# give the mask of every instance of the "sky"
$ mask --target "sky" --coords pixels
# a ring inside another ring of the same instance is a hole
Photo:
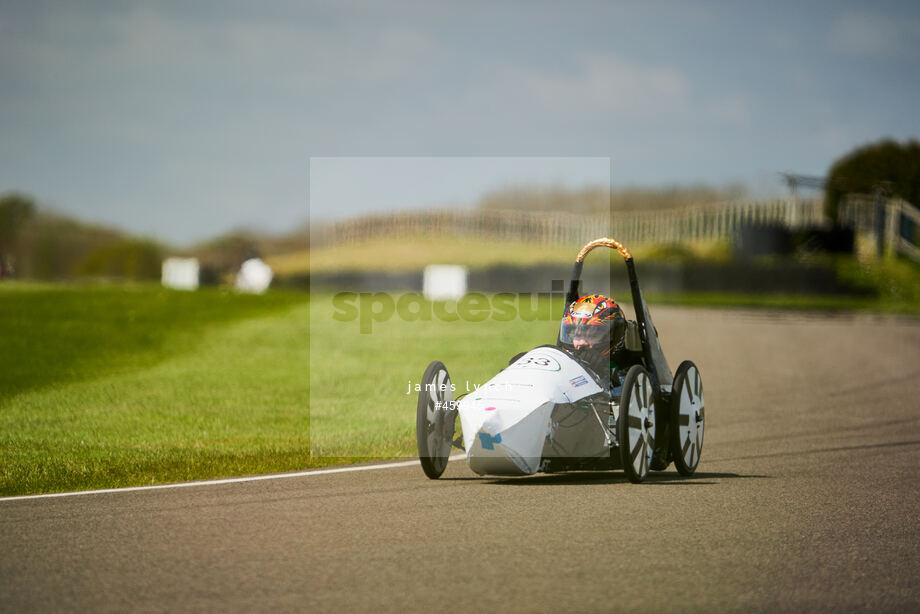
[[[309,216],[334,217],[382,207],[418,194],[447,203],[488,188],[494,171],[472,180],[467,172],[425,174],[387,190],[381,173],[352,173],[349,180],[370,184],[316,204],[309,200],[311,175],[319,168],[386,169],[391,158],[498,158],[549,158],[556,161],[552,181],[577,187],[586,177],[564,158],[607,159],[613,187],[745,181],[755,192],[780,191],[778,171],[823,175],[836,158],[858,145],[887,137],[903,140],[920,136],[920,4],[913,2],[670,2],[348,1],[30,1],[0,0],[0,191],[17,190],[32,195],[45,207],[183,245],[246,225],[277,233],[301,226]],[[545,181],[545,164],[521,164],[514,181]]]

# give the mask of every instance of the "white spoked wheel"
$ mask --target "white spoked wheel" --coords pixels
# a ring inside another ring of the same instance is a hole
[[[419,459],[426,475],[433,480],[439,478],[446,468],[455,429],[454,420],[456,413],[452,406],[453,396],[449,374],[445,366],[439,361],[434,361],[427,368],[422,378],[417,407],[417,442]]]
[[[672,397],[671,418],[672,422],[671,437],[671,450],[675,465],[679,473],[686,476],[692,475],[697,468],[702,450],[705,420],[703,389],[700,372],[692,361],[684,361],[679,367],[674,378]]]
[[[618,439],[623,468],[629,480],[634,483],[642,482],[647,476],[655,445],[656,422],[655,417],[655,396],[652,382],[647,371],[640,365],[635,365],[628,372],[624,381],[620,402],[619,417],[617,425]]]

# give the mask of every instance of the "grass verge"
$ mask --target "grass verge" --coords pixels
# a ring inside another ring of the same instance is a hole
[[[418,270],[429,264],[458,264],[474,269],[498,265],[527,266],[542,264],[556,264],[568,266],[572,264],[580,246],[572,246],[521,241],[499,241],[486,237],[445,235],[441,236],[423,236],[369,240],[346,246],[319,247],[304,251],[270,257],[265,259],[279,275],[352,271],[395,271]],[[682,261],[696,259],[712,261],[725,261],[730,254],[727,242],[712,241],[685,245],[647,245],[629,246],[639,263],[647,260],[666,261]],[[608,255],[612,262],[620,263],[620,257],[611,251]]]
[[[0,333],[9,349],[0,359],[0,495],[135,485],[295,469],[309,465],[307,398],[307,295],[292,293],[270,293],[262,297],[236,295],[216,290],[187,293],[171,292],[153,287],[0,287]]]

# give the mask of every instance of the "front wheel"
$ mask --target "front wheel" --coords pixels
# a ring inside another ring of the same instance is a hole
[[[648,474],[650,462],[654,451],[656,428],[654,387],[646,369],[640,365],[634,365],[628,372],[624,381],[620,401],[617,428],[618,441],[623,468],[629,480],[634,483],[642,482]]]
[[[431,479],[438,479],[446,469],[454,432],[453,396],[449,374],[445,366],[439,361],[433,361],[427,368],[420,383],[421,389],[418,396],[416,425],[418,454],[424,472]]]
[[[672,393],[671,418],[671,451],[676,468],[681,475],[690,476],[695,472],[700,459],[703,442],[705,415],[703,388],[699,371],[694,363],[688,360],[683,362],[678,368],[674,378]]]

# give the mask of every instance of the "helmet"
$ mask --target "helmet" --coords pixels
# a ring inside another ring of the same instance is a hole
[[[601,358],[609,357],[611,349],[622,343],[626,327],[626,321],[621,309],[613,299],[599,294],[583,296],[569,305],[565,311],[560,328],[559,343],[582,354],[589,364],[601,365]]]

